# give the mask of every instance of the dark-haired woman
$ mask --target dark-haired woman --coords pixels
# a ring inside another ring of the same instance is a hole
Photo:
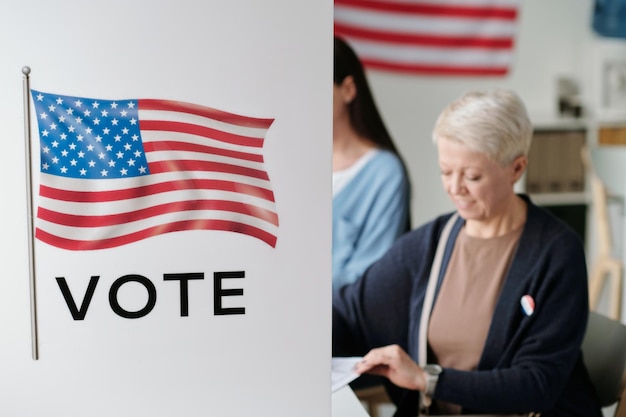
[[[367,82],[361,62],[346,42],[336,37],[334,41],[333,172],[333,288],[336,289],[357,279],[369,265],[382,256],[399,236],[410,229],[410,185],[406,169],[379,114]]]

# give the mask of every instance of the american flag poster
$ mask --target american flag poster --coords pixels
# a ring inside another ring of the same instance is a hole
[[[514,59],[514,45],[520,0],[334,0],[334,33],[350,43],[366,68],[399,73],[421,75],[464,76],[503,76],[509,73]]]
[[[279,222],[269,176],[264,166],[263,147],[265,135],[274,119],[248,117],[186,102],[152,99],[123,99],[119,100],[79,97],[47,93],[32,90],[40,142],[40,184],[35,237],[39,240],[55,247],[70,250],[95,250],[121,246],[167,233],[195,230],[235,232],[246,235],[272,247],[276,246]]]

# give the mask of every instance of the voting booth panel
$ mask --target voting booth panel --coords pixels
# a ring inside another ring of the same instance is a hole
[[[2,46],[0,114],[4,148],[0,170],[6,202],[0,239],[4,277],[0,282],[0,368],[1,416],[155,416],[330,415],[330,229],[332,2],[246,1],[229,2],[161,1],[87,3],[70,0],[52,3],[37,0],[29,3],[6,2],[0,6],[0,34],[11,41]]]

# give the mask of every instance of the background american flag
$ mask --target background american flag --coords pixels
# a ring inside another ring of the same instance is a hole
[[[519,0],[334,0],[334,33],[348,41],[367,68],[403,73],[452,76],[502,76],[508,73],[513,61],[513,49],[516,30]]]
[[[116,247],[165,233],[190,230],[218,230],[242,233],[257,238],[275,248],[277,239],[278,221],[273,192],[264,165],[262,150],[265,135],[273,120],[242,116],[194,104],[167,100],[141,99],[106,100],[51,94],[32,90],[40,139],[41,175],[36,236],[39,240],[60,248],[71,250],[89,250]]]

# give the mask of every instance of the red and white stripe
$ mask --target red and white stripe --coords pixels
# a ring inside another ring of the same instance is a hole
[[[278,221],[272,189],[263,162],[262,148],[265,134],[273,120],[244,117],[192,104],[157,100],[139,100],[139,117],[143,144],[151,174],[132,178],[91,180],[68,178],[42,173],[39,200],[37,238],[54,246],[70,250],[89,250],[115,247],[169,232],[191,230],[220,230],[246,234],[258,238],[274,248],[277,239]]]
[[[516,31],[519,0],[433,0],[429,1],[415,0],[335,0],[334,16],[335,34],[348,41],[367,68],[410,73],[436,75],[506,75],[513,62],[513,48]]]

